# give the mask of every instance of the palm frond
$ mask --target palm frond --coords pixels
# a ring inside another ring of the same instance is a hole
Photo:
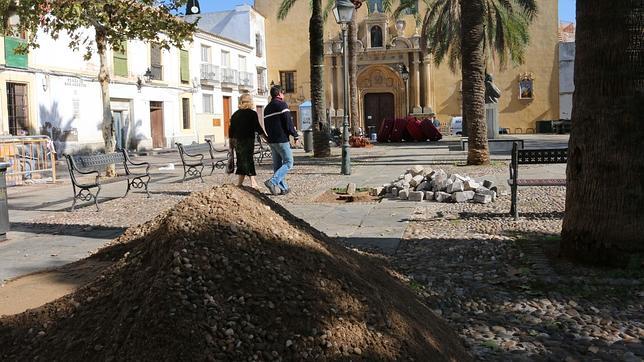
[[[331,13],[335,5],[335,0],[328,0],[326,6],[324,7],[322,17],[323,15],[323,19],[326,23],[329,13]]]
[[[277,19],[280,20],[284,20],[287,16],[291,9],[293,7],[297,0],[282,0],[282,1],[278,9],[277,15]]]

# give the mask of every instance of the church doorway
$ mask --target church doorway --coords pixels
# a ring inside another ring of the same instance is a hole
[[[364,97],[364,109],[365,131],[368,135],[372,129],[369,128],[374,127],[373,132],[378,132],[384,119],[394,119],[395,114],[394,97],[393,93],[367,93]]]

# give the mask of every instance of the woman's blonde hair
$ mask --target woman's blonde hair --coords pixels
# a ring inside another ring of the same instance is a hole
[[[239,109],[252,109],[254,108],[254,104],[253,99],[251,95],[247,93],[243,93],[239,98],[239,100],[238,105]]]

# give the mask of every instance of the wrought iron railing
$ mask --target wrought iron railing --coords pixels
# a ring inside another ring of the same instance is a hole
[[[204,80],[218,82],[220,81],[220,67],[213,64],[207,63],[202,63],[200,66],[200,70],[201,80]]]
[[[238,84],[239,73],[237,70],[228,68],[221,68],[222,81],[223,83]]]
[[[242,71],[240,72],[239,73],[239,85],[246,88],[252,88],[253,86],[253,74],[249,72],[246,72]]]

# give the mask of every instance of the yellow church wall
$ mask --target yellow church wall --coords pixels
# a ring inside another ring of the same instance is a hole
[[[530,43],[525,52],[525,64],[514,66],[510,61],[504,70],[490,62],[488,69],[502,93],[499,103],[500,127],[509,128],[511,133],[520,132],[536,131],[536,121],[559,118],[558,73],[558,1],[540,1],[537,16],[531,26]],[[278,21],[276,15],[281,0],[255,0],[255,9],[266,17],[268,73],[269,81],[280,82],[279,71],[296,71],[296,95],[287,95],[286,99],[292,109],[296,109],[300,99],[310,99],[309,41],[308,30],[310,10],[308,1],[297,1],[285,21]],[[446,63],[438,67],[432,66],[431,74],[432,106],[443,124],[453,116],[461,114],[460,72],[452,73]],[[534,96],[532,100],[519,99],[519,74],[528,72],[534,75]],[[330,13],[325,25],[325,40],[336,38],[341,31]],[[409,37],[416,33],[413,16],[404,16],[406,27],[404,33]],[[358,10],[358,24],[368,16],[366,3]],[[395,31],[395,22],[390,19],[388,29],[390,37]],[[331,68],[328,63],[325,68],[325,79],[329,80]],[[358,33],[362,35],[364,28],[363,23]],[[425,14],[424,5],[421,5],[421,14]],[[329,100],[327,86],[327,105]]]

